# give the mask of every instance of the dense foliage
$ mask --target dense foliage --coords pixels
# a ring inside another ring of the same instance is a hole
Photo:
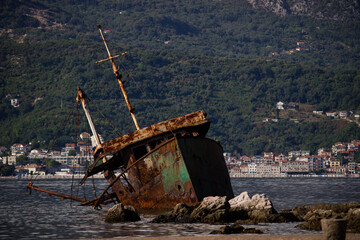
[[[0,176],[12,176],[14,174],[15,166],[11,165],[7,165],[7,164],[0,163]]]
[[[144,126],[201,109],[205,110],[213,123],[209,135],[221,141],[225,151],[242,154],[257,154],[263,151],[285,152],[290,150],[305,149],[314,150],[321,146],[328,147],[336,141],[347,141],[360,137],[360,131],[357,124],[308,115],[311,107],[315,110],[346,110],[359,111],[360,95],[359,46],[360,25],[356,22],[335,22],[296,16],[279,17],[273,14],[251,9],[246,1],[107,1],[105,5],[95,1],[68,1],[64,4],[44,0],[23,2],[11,0],[0,3],[2,17],[0,42],[0,113],[0,145],[9,145],[16,142],[31,142],[34,147],[59,147],[70,141],[82,131],[89,131],[82,112],[78,113],[74,103],[77,85],[81,87],[91,99],[90,106],[96,126],[105,140],[135,130],[109,63],[96,66],[95,61],[106,58],[106,53],[96,26],[97,22],[110,31],[105,34],[114,55],[127,51],[127,56],[116,61],[121,67],[126,89],[135,108],[140,125]],[[267,124],[262,122],[263,118],[276,116],[275,105],[277,101],[294,102],[310,107],[304,112],[298,124],[283,116],[278,123]],[[295,54],[282,54],[276,58],[268,57],[270,52],[282,52],[296,47],[296,41],[304,40],[309,51]],[[41,21],[35,20],[27,11],[34,8],[43,11]],[[13,108],[7,94],[20,99],[20,107]],[[112,128],[108,121],[112,122],[117,129]],[[106,115],[104,119],[97,109]]]

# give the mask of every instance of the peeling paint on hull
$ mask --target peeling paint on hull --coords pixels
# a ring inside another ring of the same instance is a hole
[[[142,209],[147,209],[172,208],[178,203],[184,203],[188,205],[193,205],[197,203],[207,196],[224,196],[233,197],[233,193],[228,173],[223,158],[221,146],[216,142],[210,139],[205,138],[183,137],[178,137],[154,152],[143,161],[132,168],[128,175],[129,181],[133,183],[133,187],[139,191],[124,194],[120,201],[124,204],[129,204]]]

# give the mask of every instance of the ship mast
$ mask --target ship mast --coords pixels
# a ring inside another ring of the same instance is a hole
[[[100,25],[98,25],[99,30],[105,46],[108,54],[109,58],[102,60],[96,62],[99,63],[106,61],[110,61],[112,65],[113,71],[118,81],[119,85],[124,97],[127,104],[128,108],[133,120],[137,130],[141,129],[140,128],[136,118],[134,112],[135,109],[131,106],[130,101],[125,90],[122,80],[121,81],[122,76],[119,72],[119,70],[116,66],[114,60],[116,58],[127,54],[125,52],[119,55],[117,55],[113,57],[111,54],[109,49],[107,45],[106,39],[105,39]]]
[[[98,145],[102,144],[101,143],[99,136],[95,128],[93,121],[91,117],[90,112],[87,106],[85,98],[86,100],[87,96],[86,95],[79,86],[78,88],[76,100],[77,103],[81,102],[82,106],[89,124],[93,135],[95,138],[97,146]]]

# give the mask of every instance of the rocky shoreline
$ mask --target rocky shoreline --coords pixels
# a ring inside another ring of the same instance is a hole
[[[211,232],[213,234],[254,233],[261,234],[263,231],[253,228],[247,229],[241,225],[255,225],[261,223],[276,223],[299,222],[296,227],[304,230],[315,231],[321,231],[321,219],[343,219],[347,220],[347,231],[354,233],[360,233],[360,202],[353,202],[341,204],[318,204],[309,206],[307,205],[300,206],[287,210],[279,212],[275,210],[271,201],[265,194],[254,194],[251,198],[246,191],[231,200],[224,197],[205,197],[202,202],[194,206],[188,206],[184,204],[177,204],[172,211],[157,216],[150,222],[155,223],[200,223],[224,225],[219,230]],[[137,221],[140,219],[134,208],[123,206],[110,208],[105,219],[109,222]],[[128,214],[134,218],[124,216],[124,214]]]

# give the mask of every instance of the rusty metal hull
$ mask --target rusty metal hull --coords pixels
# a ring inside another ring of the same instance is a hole
[[[205,137],[210,125],[210,121],[206,119],[206,112],[199,111],[149,126],[111,140],[98,146],[94,152],[94,163],[86,172],[81,184],[89,177],[102,171],[109,184],[99,197],[88,201],[38,188],[29,183],[28,189],[45,192],[54,195],[82,202],[82,205],[92,205],[95,209],[105,204],[121,202],[126,205],[132,205],[139,210],[157,210],[170,209],[180,202],[189,205],[195,205],[207,196],[222,196],[233,197],[233,192],[228,171],[225,164],[222,146],[217,142]]]
[[[135,190],[132,192],[128,191],[122,194],[119,200],[124,204],[132,205],[140,209],[165,209],[174,207],[178,203],[184,203],[188,205],[193,205],[197,203],[207,196],[224,196],[233,197],[233,193],[228,172],[226,168],[223,156],[223,151],[220,145],[211,139],[199,137],[177,137],[160,148],[153,152],[142,161],[132,167],[128,172],[129,180]]]

